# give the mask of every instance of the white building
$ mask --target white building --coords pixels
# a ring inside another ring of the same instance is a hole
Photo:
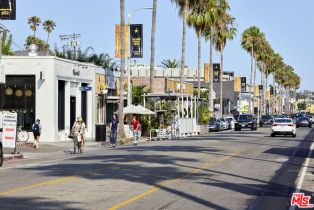
[[[72,125],[78,116],[82,116],[87,126],[87,138],[94,138],[95,128],[94,110],[95,104],[94,90],[96,65],[81,63],[50,56],[3,56],[5,80],[5,84],[0,85],[0,111],[9,110],[14,109],[18,114],[18,124],[30,130],[32,124],[36,119],[40,119],[43,129],[41,137],[41,141],[50,142],[66,140]]]

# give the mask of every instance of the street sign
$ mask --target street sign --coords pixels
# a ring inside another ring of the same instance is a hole
[[[92,87],[90,86],[82,86],[81,88],[80,86],[80,91],[91,91],[92,89]]]
[[[2,140],[2,144],[4,148],[15,148],[16,144],[16,133],[17,117],[17,113],[4,113],[3,115],[3,119],[2,126],[3,124]]]

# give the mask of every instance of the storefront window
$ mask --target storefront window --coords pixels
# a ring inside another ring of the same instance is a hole
[[[14,111],[18,113],[18,126],[22,126],[26,129],[30,129],[35,120],[35,76],[15,76],[11,75],[6,77],[6,83],[0,85],[0,110],[10,111]]]

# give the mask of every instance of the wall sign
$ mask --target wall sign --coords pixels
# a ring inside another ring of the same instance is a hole
[[[73,69],[73,76],[80,76],[80,71],[75,69]]]
[[[91,91],[92,89],[92,87],[90,86],[82,86],[81,88],[80,86],[80,91]]]
[[[16,144],[16,133],[17,117],[17,113],[4,113],[3,116],[3,120],[2,124],[3,128],[2,139],[2,144],[4,148],[15,148]]]

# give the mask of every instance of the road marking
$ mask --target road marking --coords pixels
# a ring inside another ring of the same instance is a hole
[[[0,197],[15,193],[26,190],[31,189],[42,186],[49,185],[53,185],[64,182],[75,179],[78,177],[76,176],[67,176],[65,177],[56,179],[48,181],[46,181],[35,184],[22,187],[13,189],[8,191],[2,192],[0,192]]]
[[[165,186],[168,184],[187,177],[192,176],[192,175],[209,168],[210,167],[227,160],[239,154],[241,152],[235,152],[231,154],[219,159],[215,162],[208,162],[203,164],[199,167],[189,172],[182,176],[171,179],[165,180],[156,184],[156,186],[151,186],[149,190],[143,193],[133,197],[114,206],[108,209],[111,210],[116,210],[129,204],[137,200],[153,193],[159,190],[161,186]]]
[[[312,142],[310,149],[310,151],[307,158],[306,159],[302,169],[301,173],[299,173],[299,178],[295,193],[300,193],[300,191],[302,188],[302,184],[303,184],[306,173],[309,163],[310,160],[312,155],[312,152],[314,148],[314,142]],[[288,210],[295,210],[295,207],[297,206],[290,206],[290,209]]]

